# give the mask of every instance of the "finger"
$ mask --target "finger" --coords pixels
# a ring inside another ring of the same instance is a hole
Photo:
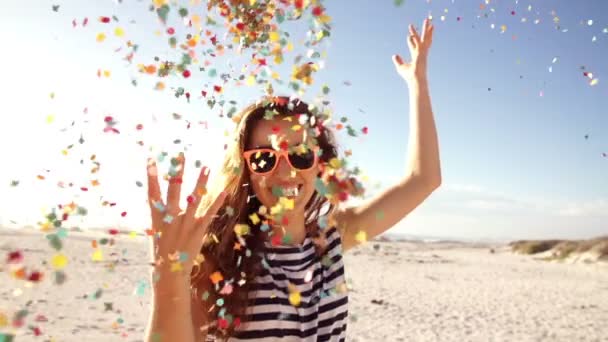
[[[206,228],[206,227],[211,221],[217,213],[220,208],[224,202],[228,192],[222,191],[216,198],[211,205],[207,210],[204,215],[197,220],[197,226],[202,228]]]
[[[421,41],[424,42],[425,40],[425,38],[428,32],[429,20],[428,18],[423,21],[423,26],[422,30]]]
[[[413,55],[416,50],[416,43],[413,36],[411,35],[409,35],[408,38],[408,46],[410,50],[410,54]]]
[[[155,162],[152,158],[149,158],[147,162],[148,196],[148,200],[151,211],[153,223],[156,222],[157,218],[161,216],[164,208],[164,204],[162,200],[161,195],[160,188],[158,180],[158,169]]]
[[[202,167],[201,171],[193,192],[189,197],[188,203],[185,215],[185,220],[191,222],[194,220],[194,216],[199,206],[203,196],[206,194],[206,187],[210,170],[206,167]]]
[[[392,58],[392,60],[396,68],[398,68],[404,63],[402,59],[399,55],[393,55]]]
[[[184,171],[184,166],[185,158],[182,151],[177,158],[172,158],[171,162],[175,169],[175,175],[169,177],[169,185],[167,195],[167,206],[169,214],[175,215],[180,212],[179,205],[180,198],[181,192],[181,185],[183,177]]]
[[[410,25],[410,35],[412,35],[413,36],[414,46],[416,48],[418,47],[420,42],[420,38],[417,31],[416,30],[413,25]]]

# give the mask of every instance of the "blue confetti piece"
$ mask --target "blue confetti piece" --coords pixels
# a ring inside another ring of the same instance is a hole
[[[270,228],[268,224],[267,223],[263,223],[260,227],[260,230],[263,232],[265,232],[269,230]]]
[[[154,202],[153,204],[155,208],[159,210],[160,212],[164,212],[165,210],[165,206],[161,203],[163,202]]]
[[[224,299],[222,298],[218,298],[216,301],[216,305],[221,306],[225,305],[224,304]]]
[[[68,230],[65,228],[62,227],[58,228],[56,233],[59,238],[66,238],[68,235]]]
[[[179,259],[180,262],[184,262],[188,260],[188,253],[186,252],[180,252]]]
[[[138,296],[142,296],[145,294],[145,290],[147,286],[147,284],[145,281],[141,280],[138,284],[136,289],[136,293]]]
[[[225,316],[226,310],[227,309],[223,308],[218,312],[218,316],[223,318]]]
[[[315,181],[315,188],[318,193],[322,196],[326,196],[328,190],[324,183],[321,179],[317,177]]]
[[[170,224],[173,220],[174,218],[173,216],[168,214],[168,215],[165,216],[163,220],[165,220],[163,221]]]
[[[326,216],[320,216],[318,219],[318,224],[319,228],[324,229],[326,228],[328,224],[328,220]]]

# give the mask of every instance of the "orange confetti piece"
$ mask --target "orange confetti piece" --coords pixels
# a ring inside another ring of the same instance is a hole
[[[224,279],[222,275],[219,271],[217,271],[210,275],[210,279],[214,285],[223,280]]]

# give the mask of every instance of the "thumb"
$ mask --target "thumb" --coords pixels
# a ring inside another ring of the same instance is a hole
[[[397,68],[403,64],[404,64],[403,59],[398,55],[392,55],[392,60],[396,68]]]

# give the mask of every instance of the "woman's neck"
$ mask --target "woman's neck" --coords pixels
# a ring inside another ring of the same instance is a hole
[[[302,244],[306,237],[306,230],[304,222],[304,213],[293,212],[289,211],[291,212],[287,212],[283,215],[283,219],[286,220],[287,224],[281,224],[285,221],[281,220],[272,225],[273,234],[281,236],[288,236],[289,242],[285,245],[297,245]]]

